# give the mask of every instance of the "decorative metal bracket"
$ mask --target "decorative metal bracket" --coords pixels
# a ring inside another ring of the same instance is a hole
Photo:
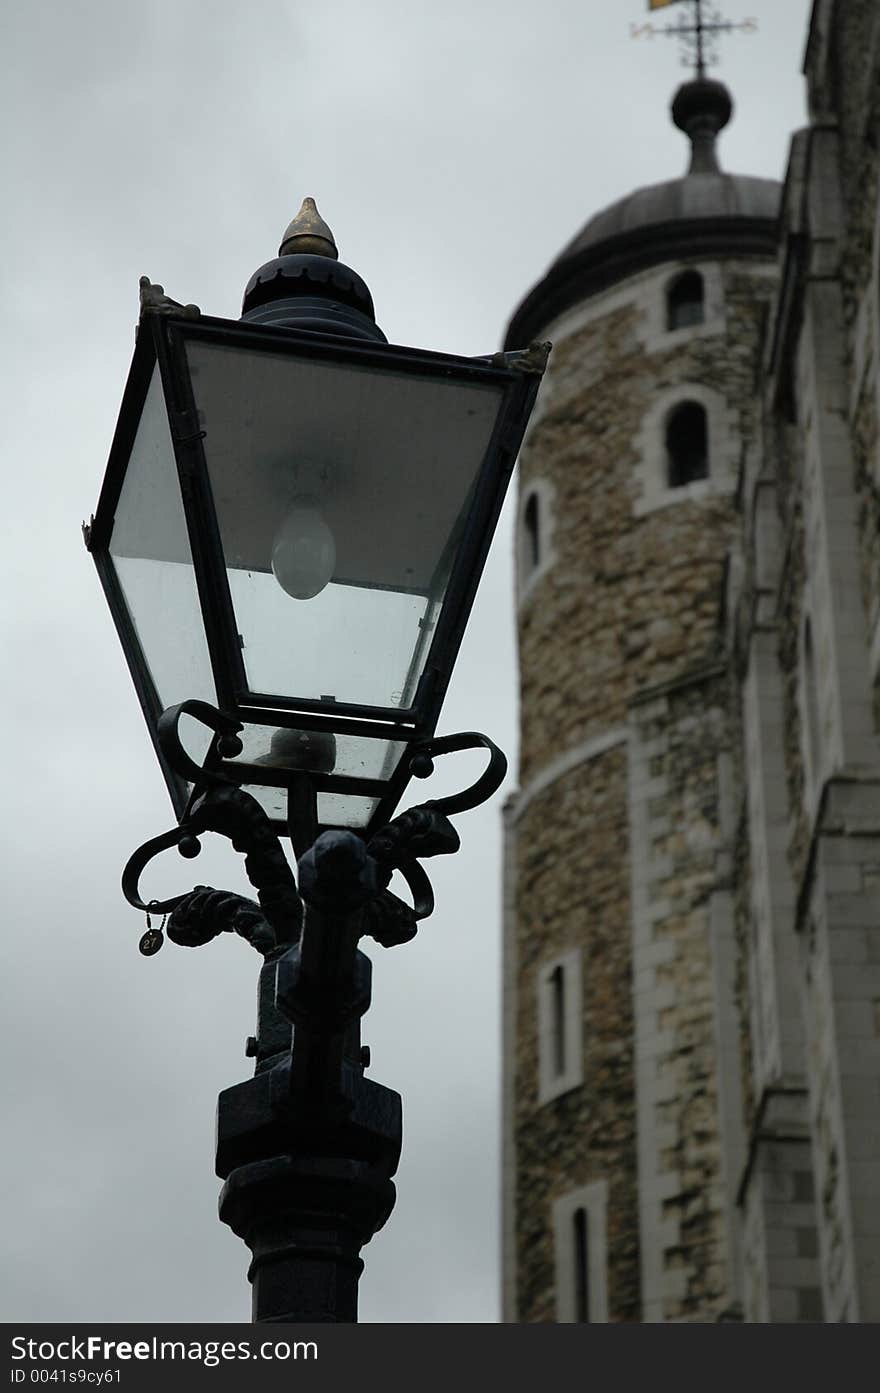
[[[151,283],[147,276],[141,276],[139,282],[140,316],[148,312],[167,314],[189,317],[201,317],[201,312],[199,307],[193,304],[182,305],[165,294],[163,285],[156,283]]]
[[[185,816],[178,826],[145,842],[129,859],[122,876],[123,895],[132,906],[144,912],[169,915],[168,936],[182,946],[200,946],[225,931],[237,932],[264,955],[299,940],[303,910],[295,878],[268,817],[257,801],[218,770],[221,760],[241,753],[240,721],[204,702],[191,699],[166,710],[158,722],[158,737],[164,756],[175,771],[195,787]],[[461,839],[447,816],[476,807],[498,790],[508,768],[505,756],[487,737],[472,731],[425,741],[413,747],[409,765],[416,778],[430,777],[436,757],[469,749],[485,749],[489,755],[488,766],[476,781],[458,794],[426,802],[397,816],[369,840],[366,849],[373,876],[371,893],[365,896],[363,931],[385,947],[412,940],[419,921],[431,915],[434,907],[433,889],[419,859],[458,851]],[[200,854],[199,836],[208,830],[227,837],[235,849],[245,854],[245,870],[260,902],[200,885],[189,893],[145,902],[138,886],[145,868],[158,854],[175,846],[187,859]],[[180,740],[179,722],[187,714],[215,733],[203,764],[197,765]],[[395,870],[404,877],[413,900],[411,907],[387,889]],[[141,951],[150,956],[162,946],[161,931],[152,930],[141,939]],[[300,860],[300,874],[309,877],[308,854]]]
[[[471,731],[414,745],[409,754],[411,774],[423,780],[432,774],[437,757],[473,748],[488,752],[487,769],[465,790],[406,810],[368,839],[345,830],[326,830],[298,859],[299,888],[269,817],[255,799],[223,775],[222,760],[240,753],[239,721],[205,703],[191,700],[162,713],[157,734],[163,754],[172,768],[194,788],[180,825],[146,842],[131,857],[121,878],[124,896],[136,909],[168,914],[167,935],[181,946],[200,946],[226,930],[240,934],[264,957],[258,988],[257,1034],[249,1039],[246,1053],[256,1060],[254,1076],[222,1092],[218,1103],[217,1171],[224,1179],[220,1215],[252,1247],[256,1319],[288,1318],[291,1309],[277,1300],[286,1280],[295,1291],[328,1290],[327,1272],[348,1286],[334,1308],[334,1318],[355,1319],[359,1249],[390,1215],[402,1135],[401,1100],[395,1092],[364,1076],[370,1053],[361,1046],[360,1025],[371,998],[371,962],[357,945],[365,934],[387,947],[409,941],[434,907],[433,890],[420,859],[457,852],[461,841],[448,816],[476,807],[499,788],[508,766],[503,753],[486,737]],[[158,854],[174,846],[186,857],[196,856],[206,830],[224,835],[245,858],[245,868],[259,902],[206,886],[160,901],[144,902],[138,885],[145,869]],[[203,766],[198,766],[181,744],[179,724],[186,714],[213,732]],[[413,899],[410,906],[388,889],[395,870],[404,877]],[[162,946],[162,930],[149,928],[140,948],[148,956]],[[317,1262],[320,1279],[309,1284],[308,1275]],[[327,1318],[319,1301],[316,1318]]]

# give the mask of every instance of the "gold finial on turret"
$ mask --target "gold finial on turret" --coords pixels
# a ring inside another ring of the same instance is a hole
[[[303,201],[301,208],[284,233],[279,250],[279,256],[298,254],[316,255],[338,260],[338,252],[331,230],[319,213],[313,198],[307,196]]]

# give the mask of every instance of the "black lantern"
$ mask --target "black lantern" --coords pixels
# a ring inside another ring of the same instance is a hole
[[[86,532],[177,813],[182,820],[194,787],[160,737],[162,714],[194,699],[225,713],[231,725],[215,732],[204,765],[255,796],[279,832],[287,833],[290,795],[311,808],[309,832],[345,827],[365,835],[388,822],[410,777],[414,757],[433,733],[546,358],[546,348],[470,359],[389,345],[375,323],[369,291],[358,275],[338,262],[330,232],[308,199],[282,241],[280,256],[251,277],[239,322],[212,318],[168,300],[159,288],[142,281],[142,312],[137,341],[97,511]]]
[[[85,529],[178,816],[178,825],[133,852],[123,875],[123,894],[148,920],[140,951],[151,957],[165,940],[197,948],[229,930],[243,936],[261,956],[253,1077],[222,1092],[218,1106],[216,1169],[224,1180],[219,1215],[250,1246],[255,1321],[355,1320],[361,1248],[391,1214],[402,1133],[400,1097],[366,1075],[370,1053],[360,1046],[360,1021],[370,1003],[370,961],[357,946],[365,936],[388,948],[410,942],[434,905],[422,859],[456,851],[460,839],[448,816],[476,806],[499,787],[507,761],[487,737],[470,732],[434,739],[435,726],[549,348],[471,359],[390,346],[376,325],[367,285],[338,259],[330,231],[307,199],[273,260],[251,277],[240,322],[205,317],[144,280],[138,339],[96,515]],[[171,846],[195,856],[202,831],[221,833],[241,853],[258,901],[204,886],[163,901],[140,899],[139,878],[150,859]],[[489,766],[470,788],[392,816],[410,776],[430,774],[433,756],[479,746],[489,751]],[[388,888],[396,870],[410,887],[411,906]],[[295,877],[277,835],[289,834],[299,861]],[[190,747],[199,728],[208,746]]]

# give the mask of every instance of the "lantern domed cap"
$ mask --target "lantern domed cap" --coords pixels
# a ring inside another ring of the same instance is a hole
[[[279,256],[304,254],[338,259],[338,251],[331,230],[319,213],[314,198],[305,197],[300,209],[288,226],[283,236],[279,251]]]
[[[250,322],[388,342],[376,323],[373,303],[368,287],[357,273],[339,261],[337,248],[329,227],[320,216],[313,198],[307,197],[285,232],[277,257],[261,266],[251,277],[245,289],[241,319]]]

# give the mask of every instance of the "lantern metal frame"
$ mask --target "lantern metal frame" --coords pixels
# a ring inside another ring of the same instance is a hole
[[[296,729],[400,742],[408,747],[388,780],[259,766],[224,756],[221,736],[213,739],[204,765],[238,786],[258,785],[285,789],[301,811],[311,799],[310,833],[337,825],[317,821],[317,795],[322,792],[378,799],[362,835],[369,836],[389,821],[411,777],[413,758],[432,738],[513,469],[546,362],[548,345],[474,359],[318,332],[202,316],[192,307],[148,307],[144,309],[96,512],[85,532],[177,816],[183,822],[197,792],[168,759],[159,731],[163,709],[110,552],[114,519],[150,384],[158,365],[185,517],[200,608],[219,708],[240,725]],[[500,390],[496,419],[473,489],[465,523],[415,697],[407,708],[374,706],[250,690],[240,647],[201,429],[186,353],[187,344],[194,342],[415,376],[425,375],[465,384],[485,384]],[[289,836],[289,818],[271,818],[277,833]]]

